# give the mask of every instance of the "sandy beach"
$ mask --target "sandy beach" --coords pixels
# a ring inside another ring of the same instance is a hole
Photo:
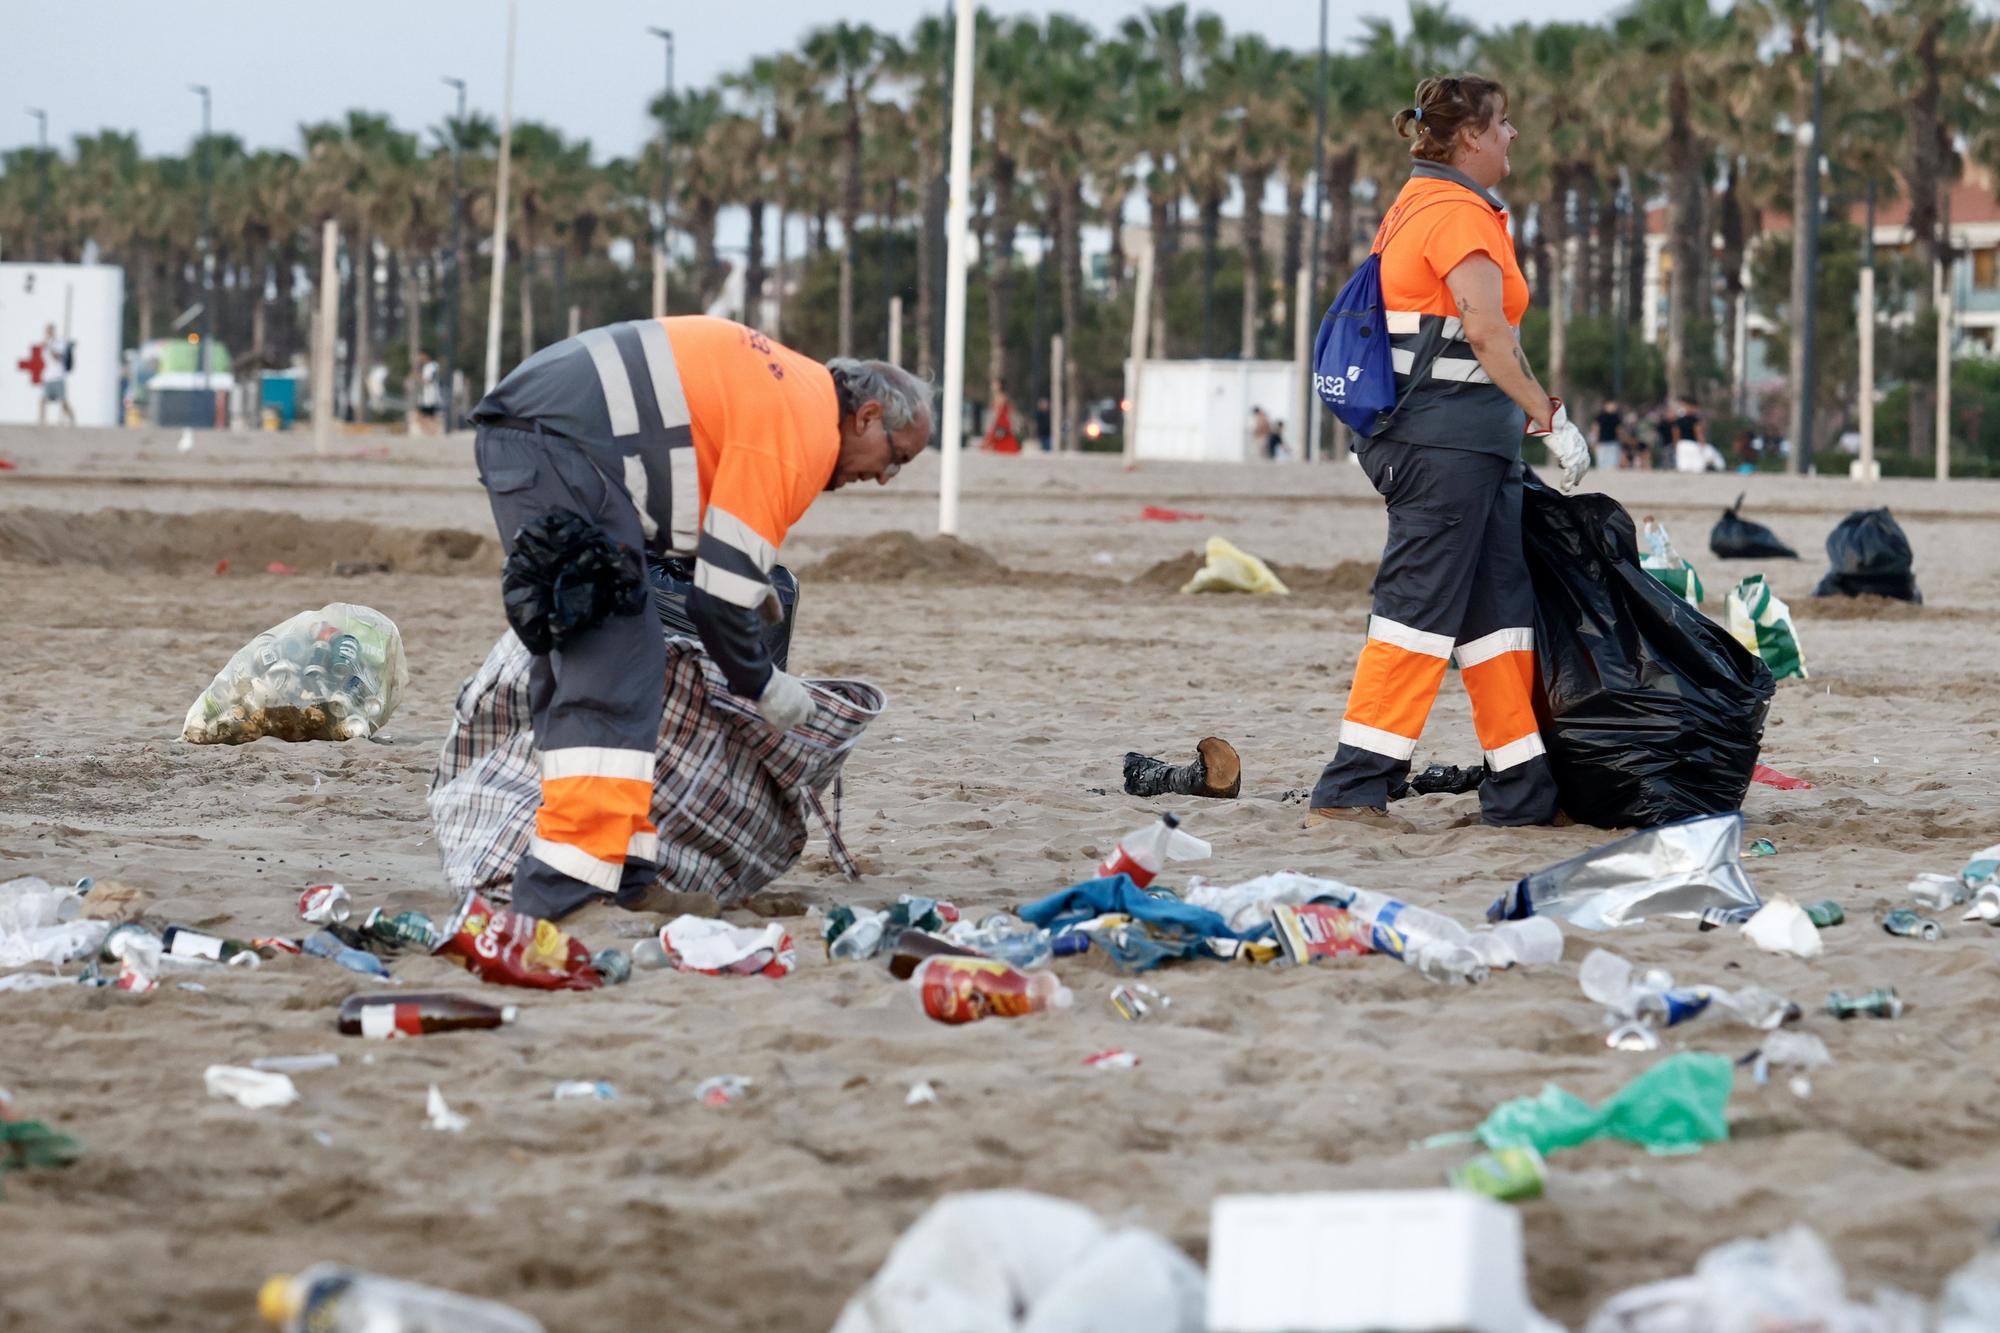
[[[890,704],[847,766],[845,831],[868,876],[847,885],[820,844],[737,920],[782,918],[799,944],[799,971],[778,981],[641,972],[629,986],[572,996],[498,991],[433,958],[397,963],[399,980],[522,1005],[513,1029],[377,1044],[337,1036],[332,1011],[365,982],[315,958],[287,958],[138,997],[84,988],[0,994],[0,1088],[85,1145],[73,1168],[7,1176],[0,1211],[0,1328],[252,1329],[262,1279],[328,1259],[494,1297],[559,1328],[823,1329],[921,1210],[950,1191],[1015,1186],[1069,1197],[1206,1257],[1209,1201],[1220,1192],[1433,1187],[1466,1149],[1412,1149],[1552,1080],[1594,1102],[1659,1058],[1609,1050],[1576,972],[1593,941],[1690,982],[1769,985],[1799,1002],[1835,1057],[1805,1098],[1737,1076],[1729,1142],[1670,1159],[1609,1142],[1552,1157],[1547,1197],[1522,1205],[1534,1300],[1571,1327],[1625,1286],[1683,1272],[1712,1244],[1808,1221],[1833,1245],[1857,1294],[1887,1282],[1930,1296],[2000,1217],[2000,1038],[1987,1010],[2000,976],[2000,932],[1955,921],[1938,943],[1891,938],[1875,923],[1917,871],[1952,871],[2000,835],[1993,643],[2000,621],[2000,485],[1609,473],[1589,483],[1666,522],[1708,586],[1711,614],[1735,580],[1761,569],[1794,609],[1811,678],[1779,686],[1763,757],[1816,789],[1751,788],[1745,832],[1779,848],[1748,866],[1760,892],[1841,900],[1849,917],[1813,963],[1755,953],[1737,934],[1667,920],[1569,940],[1564,962],[1447,990],[1382,957],[1300,970],[1188,963],[1146,978],[1173,998],[1166,1015],[1126,1025],[1105,1002],[1115,976],[1065,961],[1074,1011],[951,1029],[928,1021],[876,965],[826,963],[809,910],[922,892],[978,915],[1079,881],[1119,835],[1170,807],[1216,849],[1200,872],[1227,881],[1288,867],[1387,891],[1470,922],[1517,877],[1609,839],[1600,830],[1455,827],[1475,798],[1442,796],[1397,807],[1417,831],[1302,830],[1299,798],[1331,751],[1385,525],[1356,467],[1150,465],[1127,473],[1114,458],[967,457],[961,547],[894,538],[936,531],[936,454],[894,482],[822,500],[782,552],[803,581],[793,670],[874,681]],[[447,442],[352,436],[321,458],[302,435],[203,436],[183,455],[172,432],[1,429],[0,672],[0,876],[115,879],[148,889],[159,917],[240,936],[295,933],[297,891],[336,878],[365,906],[449,911],[423,798],[455,692],[501,632],[497,548],[466,435]],[[373,605],[401,626],[412,685],[381,743],[197,747],[179,740],[186,707],[244,641],[287,616],[337,599]],[[1925,606],[1815,602],[1825,535],[1849,510],[1888,504],[1912,539]],[[1205,734],[1231,738],[1245,761],[1241,800],[1138,802],[1119,790],[1126,749],[1182,759]],[[1299,588],[1289,599],[1181,596],[1168,570],[1213,533],[1276,561]],[[205,1095],[206,1065],[335,1050],[340,1068],[298,1076],[299,1105],[257,1112]],[[1707,529],[1738,493],[1803,559],[1728,563],[1707,554]],[[1464,692],[1448,680],[1417,762],[1477,760]],[[1909,1006],[1899,1021],[1835,1023],[1822,1010],[1829,989],[1895,985]],[[1674,1030],[1668,1047],[1744,1054],[1752,1034],[1713,1016]],[[693,1085],[721,1072],[756,1080],[738,1106],[698,1105]],[[471,1120],[459,1136],[426,1127],[430,1084]],[[552,1102],[555,1083],[609,1079],[615,1103]],[[577,933],[596,948],[616,942],[613,913],[592,912]],[[1116,1046],[1139,1054],[1134,1070],[1097,1071],[1083,1057]],[[1146,504],[1206,513],[1202,522],[1140,522]],[[335,560],[388,561],[391,572],[332,577]],[[916,1080],[937,1086],[936,1106],[904,1106]]]

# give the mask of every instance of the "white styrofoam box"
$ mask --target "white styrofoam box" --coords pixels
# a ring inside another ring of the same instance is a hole
[[[1520,1221],[1514,1209],[1475,1193],[1441,1190],[1221,1196],[1212,1204],[1207,1311],[1210,1333],[1346,1333],[1368,1329],[1400,1333],[1467,1330],[1471,1333],[1524,1333],[1539,1325],[1527,1298]]]
[[[44,392],[25,365],[50,324],[73,343],[74,365],[67,378],[67,398],[80,426],[114,426],[121,420],[120,390],[124,270],[111,265],[0,263],[0,423],[23,424],[36,422]],[[61,413],[51,405],[46,419],[59,422]]]

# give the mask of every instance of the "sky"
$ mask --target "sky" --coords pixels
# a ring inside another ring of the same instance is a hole
[[[116,0],[94,4],[0,0],[0,26],[10,53],[7,106],[0,106],[0,147],[34,143],[37,127],[26,107],[46,110],[53,144],[102,128],[137,129],[146,153],[183,152],[200,128],[200,101],[187,85],[210,85],[214,128],[256,147],[297,148],[300,123],[338,117],[352,107],[385,112],[404,130],[434,127],[452,110],[455,94],[439,80],[448,75],[466,80],[470,108],[498,114],[507,25],[504,0],[346,0],[338,5],[262,0],[200,0],[161,7]],[[702,4],[631,0],[521,0],[514,114],[590,139],[598,159],[632,153],[649,133],[644,106],[664,82],[665,43],[647,34],[650,25],[674,30],[678,84],[708,84],[759,55],[795,47],[810,28],[844,17],[902,34],[943,5],[894,0],[844,6],[821,0],[723,0]],[[1319,10],[1314,0],[1210,1],[1231,26],[1298,49],[1315,47]],[[1456,9],[1494,27],[1524,20],[1599,21],[1623,6],[1612,0],[1457,0]],[[999,14],[1067,12],[1105,31],[1142,7],[1127,0],[1075,0],[1056,6],[990,2]],[[1403,24],[1407,8],[1398,0],[1334,0],[1328,40],[1337,49],[1372,14]]]

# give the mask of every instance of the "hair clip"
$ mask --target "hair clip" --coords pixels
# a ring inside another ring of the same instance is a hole
[[[1423,110],[1421,106],[1413,107],[1413,118],[1417,121],[1421,121],[1423,117]]]

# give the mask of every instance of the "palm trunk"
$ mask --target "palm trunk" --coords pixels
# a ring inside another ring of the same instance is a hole
[[[1905,171],[1910,225],[1920,269],[1913,284],[1915,335],[1929,347],[1935,347],[1935,322],[1938,312],[1933,284],[1944,245],[1939,234],[1939,198],[1947,169],[1947,136],[1941,119],[1941,89],[1938,61],[1939,22],[1931,19],[1921,28],[1915,50],[1920,77],[1904,108],[1909,129],[1909,148]],[[1935,458],[1935,424],[1937,389],[1934,375],[1918,373],[1909,379],[1908,434],[1912,458]]]
[[[1615,314],[1615,293],[1619,278],[1616,261],[1619,241],[1618,214],[1615,183],[1605,182],[1602,190],[1609,198],[1600,197],[1595,203],[1595,225],[1597,229],[1596,258],[1593,274],[1592,310],[1597,317],[1608,318]]]
[[[1305,228],[1305,172],[1296,170],[1287,172],[1285,214],[1282,238],[1282,268],[1277,280],[1280,293],[1280,323],[1288,327],[1295,316],[1290,307],[1297,274],[1302,262]]]
[[[1063,376],[1065,419],[1065,437],[1074,445],[1082,440],[1083,409],[1078,352],[1080,328],[1081,263],[1080,258],[1080,220],[1082,208],[1080,180],[1058,181],[1060,193],[1059,209],[1060,295],[1065,362],[1058,370]]]
[[[788,235],[789,214],[782,202],[779,207],[776,222],[776,270],[775,297],[772,308],[771,331],[773,338],[779,341],[783,341],[786,286],[789,274]]]
[[[1684,72],[1675,69],[1670,76],[1667,97],[1670,126],[1666,142],[1666,158],[1669,177],[1669,207],[1668,234],[1673,253],[1665,358],[1666,393],[1670,396],[1691,396],[1688,348],[1690,321],[1694,319],[1699,269],[1699,170],[1691,124],[1691,98]]]
[[[1331,288],[1345,282],[1351,268],[1354,221],[1353,189],[1358,169],[1358,149],[1350,147],[1329,158],[1326,189],[1330,207],[1328,230],[1325,239],[1326,260],[1325,271],[1329,276],[1324,285]],[[1381,201],[1385,209],[1388,200]]]
[[[1008,333],[1011,323],[1011,302],[1013,291],[1014,236],[1016,224],[1016,160],[996,143],[991,166],[993,205],[993,243],[988,265],[989,378],[1014,396],[1009,374]]]
[[[918,373],[928,378],[935,376],[941,354],[938,341],[941,324],[938,283],[945,247],[943,234],[948,200],[948,184],[942,172],[933,172],[928,189],[923,219],[918,233],[917,278]]]
[[[766,200],[759,198],[748,202],[749,219],[748,250],[745,267],[743,320],[748,326],[761,329],[765,323],[765,313],[762,298],[762,291],[765,281],[764,232]]]
[[[1207,358],[1214,356],[1214,289],[1219,246],[1220,219],[1224,191],[1218,183],[1211,183],[1205,187],[1200,203],[1201,277],[1201,357]]]
[[[406,255],[402,266],[404,320],[407,338],[407,369],[405,387],[406,409],[406,433],[417,435],[420,429],[419,401],[421,396],[421,309],[415,255]]]
[[[851,81],[847,88],[848,115],[845,139],[845,178],[840,214],[843,235],[839,274],[838,344],[839,356],[853,356],[854,251],[862,197],[862,131],[858,91]]]
[[[1109,233],[1107,253],[1107,297],[1114,305],[1122,294],[1128,260],[1124,244],[1122,221],[1127,192],[1120,179],[1108,192],[1108,197],[1104,205],[1105,214],[1104,221]]]
[[[1168,344],[1166,312],[1172,287],[1170,264],[1174,251],[1174,232],[1169,209],[1170,200],[1162,190],[1149,187],[1149,207],[1156,293],[1153,300],[1152,328],[1149,332],[1150,356],[1164,358],[1174,355]]]
[[[371,240],[364,221],[358,228],[353,252],[355,328],[350,373],[350,408],[354,421],[365,422],[367,418],[366,380],[370,362],[370,328],[372,311],[373,261]]]
[[[518,293],[520,317],[520,357],[524,361],[537,350],[533,297],[533,285],[535,253],[528,228],[524,225],[518,265]]]
[[[265,287],[269,264],[269,245],[260,250],[260,261],[252,273],[254,286],[251,292],[251,317],[250,356],[252,363],[260,368],[273,364],[267,357],[267,340],[268,326]]]
[[[1548,389],[1553,396],[1566,397],[1568,273],[1567,256],[1568,215],[1568,172],[1559,166],[1554,173],[1555,187],[1545,209],[1543,225],[1539,227],[1541,263],[1546,279],[1546,297],[1549,320]]]
[[[155,262],[149,251],[141,249],[136,252],[136,266],[139,277],[137,299],[137,343],[142,346],[151,339],[154,315],[154,294]]]
[[[1270,173],[1263,166],[1249,166],[1243,170],[1241,179],[1245,198],[1243,214],[1243,244],[1244,272],[1239,355],[1246,360],[1254,359],[1257,354],[1265,290],[1262,202]]]

